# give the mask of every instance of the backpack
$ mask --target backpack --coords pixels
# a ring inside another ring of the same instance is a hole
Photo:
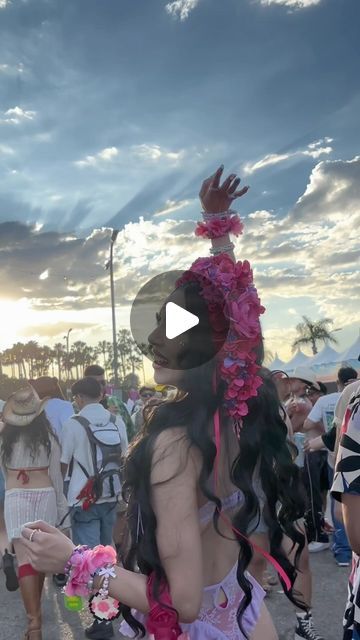
[[[116,424],[116,417],[111,414],[108,426],[96,429],[94,424],[92,429],[91,424],[87,419],[82,416],[77,415],[73,417],[85,430],[90,445],[94,474],[90,475],[83,465],[77,461],[82,471],[88,480],[77,497],[77,500],[83,500],[82,508],[86,511],[101,498],[116,498],[120,491],[121,467],[121,462],[122,452],[120,435]],[[111,434],[117,436],[118,442],[108,443],[104,441]],[[100,437],[105,435],[105,439]],[[118,485],[117,491],[115,485]]]

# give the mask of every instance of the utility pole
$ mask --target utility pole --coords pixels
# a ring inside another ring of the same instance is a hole
[[[110,240],[110,257],[105,267],[109,271],[110,275],[111,306],[112,316],[112,326],[113,348],[113,363],[114,373],[115,393],[119,393],[118,359],[117,346],[116,318],[115,309],[115,288],[114,281],[113,258],[114,245],[118,236],[119,230],[113,229]]]
[[[69,356],[70,352],[69,345],[69,340],[72,329],[68,329],[66,336],[64,336],[64,340],[66,340],[66,376],[67,388],[68,386],[69,388],[70,370],[70,365]],[[69,400],[71,393],[70,395],[70,390],[68,387],[66,390],[66,392]]]

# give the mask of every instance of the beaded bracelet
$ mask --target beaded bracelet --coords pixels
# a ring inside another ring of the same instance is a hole
[[[215,213],[211,213],[203,211],[202,214],[203,219],[207,222],[214,219],[222,219],[227,218],[232,215],[237,215],[237,212],[234,210],[229,209],[229,210],[222,212]]]
[[[225,253],[230,253],[234,248],[234,243],[230,242],[230,243],[216,247],[212,247],[209,252],[214,256],[216,256]]]
[[[94,617],[98,620],[112,620],[116,618],[120,615],[120,605],[119,601],[109,596],[109,586],[110,578],[116,578],[115,568],[116,560],[116,552],[112,547],[99,545],[93,549],[86,546],[79,546],[75,548],[66,566],[64,571],[67,577],[67,582],[63,590],[66,608],[75,611],[81,610],[83,606],[82,597],[89,598],[94,588],[94,577],[100,576],[100,589],[89,599],[89,608]]]

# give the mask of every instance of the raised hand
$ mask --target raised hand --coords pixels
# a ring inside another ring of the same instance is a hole
[[[220,184],[224,169],[223,164],[215,173],[204,181],[200,191],[199,196],[204,212],[209,213],[222,213],[228,210],[231,206],[234,200],[246,194],[250,187],[246,186],[237,191],[241,180],[235,174],[231,174]]]
[[[31,565],[39,572],[56,574],[64,572],[64,568],[72,553],[74,548],[72,541],[57,529],[42,521],[29,523],[24,526],[22,532],[22,542],[26,548]]]

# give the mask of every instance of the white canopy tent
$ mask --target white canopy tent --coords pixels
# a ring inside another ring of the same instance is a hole
[[[292,372],[295,369],[300,366],[308,365],[308,364],[311,359],[311,358],[302,352],[299,348],[296,353],[290,361],[284,365],[284,370],[288,373]]]
[[[271,364],[269,366],[270,371],[280,370],[284,370],[285,364],[285,362],[280,359],[277,353],[275,353],[275,358]]]
[[[341,354],[340,353],[339,358],[337,362],[342,363],[349,362],[349,363],[353,361],[358,362],[358,359],[360,355],[360,333],[357,339],[352,346]]]
[[[339,353],[328,344],[325,344],[322,350],[312,358],[307,364],[312,368],[318,367],[322,367],[328,365],[335,364],[339,362]]]

